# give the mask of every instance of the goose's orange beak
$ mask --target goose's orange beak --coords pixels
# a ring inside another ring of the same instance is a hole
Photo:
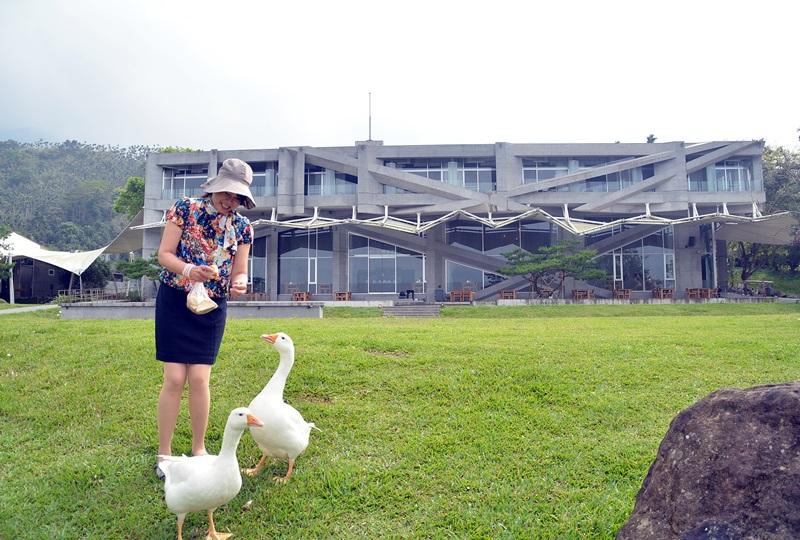
[[[271,344],[275,343],[277,339],[277,334],[266,334],[261,336],[261,339]]]
[[[248,414],[247,417],[247,424],[250,426],[263,427],[264,424],[259,418],[252,414]]]

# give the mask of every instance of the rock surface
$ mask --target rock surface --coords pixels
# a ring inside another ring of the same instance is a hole
[[[679,539],[683,540],[786,539],[800,539],[800,381],[791,383],[763,386],[746,389],[724,389],[714,392],[680,413],[674,418],[637,496],[633,513],[617,535],[617,540]]]

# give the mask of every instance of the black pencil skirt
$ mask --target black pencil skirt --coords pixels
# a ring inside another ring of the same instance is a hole
[[[161,361],[188,364],[204,364],[211,365],[215,363],[225,329],[227,304],[225,298],[213,298],[219,307],[208,313],[201,315],[192,312],[186,307],[187,292],[161,283],[158,289],[155,308],[155,326],[156,358]]]

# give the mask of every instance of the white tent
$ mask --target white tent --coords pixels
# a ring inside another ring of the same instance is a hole
[[[0,249],[0,254],[11,263],[14,257],[26,257],[44,262],[68,271],[79,276],[105,251],[107,246],[96,250],[80,252],[51,251],[44,248],[35,242],[13,232],[3,241],[3,245]],[[13,275],[9,278],[10,292],[10,303],[14,303]]]

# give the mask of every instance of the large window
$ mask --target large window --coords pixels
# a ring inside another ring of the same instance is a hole
[[[305,195],[331,195],[354,194],[357,192],[357,177],[352,175],[325,168],[310,165],[306,165],[305,170]]]
[[[265,293],[267,285],[267,246],[266,237],[262,236],[254,239],[253,244],[251,247],[249,265],[250,265],[249,272],[252,288],[252,292],[257,293]]]
[[[638,291],[647,291],[657,288],[674,288],[676,279],[675,270],[675,262],[672,227],[666,227],[653,234],[597,257],[598,265],[607,271],[615,288],[625,288]],[[607,283],[597,282],[596,286],[607,287]]]
[[[191,197],[199,197],[203,195],[204,191],[200,186],[209,179],[208,169],[207,165],[198,164],[181,167],[162,167],[162,198],[169,199],[176,199],[184,196]],[[250,188],[254,197],[267,196],[273,196],[276,192],[278,162],[250,162],[253,173],[253,180]],[[223,165],[219,162],[218,169]]]
[[[496,167],[493,159],[473,158],[462,159],[448,158],[429,159],[425,158],[415,158],[413,159],[402,159],[388,160],[384,162],[385,166],[401,169],[405,172],[416,174],[432,180],[480,192],[490,192],[496,190]],[[383,190],[387,193],[397,191],[388,186]]]
[[[253,180],[250,188],[254,197],[267,196],[274,196],[277,190],[278,172],[278,162],[251,162],[250,164],[253,170]]]
[[[452,290],[465,289],[478,291],[502,281],[504,277],[493,273],[484,271],[480,269],[455,262],[450,260],[446,260],[446,290]]]
[[[629,159],[629,157],[601,156],[570,158],[536,157],[522,158],[523,172],[523,184],[528,184],[545,181],[572,173],[602,166]],[[654,166],[651,164],[640,167],[636,167],[593,177],[586,180],[552,188],[547,191],[572,192],[612,192],[622,190],[646,179],[654,176]]]
[[[622,190],[653,176],[654,176],[654,165],[645,165],[645,166],[629,169],[590,178],[581,183],[574,184],[573,191],[586,192],[612,192]]]
[[[349,291],[359,293],[395,293],[412,289],[417,293],[425,293],[425,261],[424,254],[402,248],[397,246],[354,234],[349,234],[348,269]]]
[[[199,197],[203,195],[204,191],[200,186],[208,180],[208,171],[207,166],[196,165],[180,168],[162,167],[162,198],[167,199],[177,199],[184,196],[189,197]]]
[[[523,184],[538,182],[565,175],[569,172],[567,159],[545,158],[527,158],[522,160],[523,168]]]
[[[750,191],[752,187],[750,168],[750,162],[746,160],[727,160],[715,164],[716,182],[716,191],[724,191],[735,192]]]
[[[290,294],[297,291],[308,291],[312,293],[318,293],[322,290],[330,292],[332,284],[332,236],[330,228],[321,229],[284,231],[279,234],[279,294]]]
[[[689,174],[687,179],[688,181],[688,190],[696,192],[705,192],[709,191],[709,185],[707,171],[705,167]]]

